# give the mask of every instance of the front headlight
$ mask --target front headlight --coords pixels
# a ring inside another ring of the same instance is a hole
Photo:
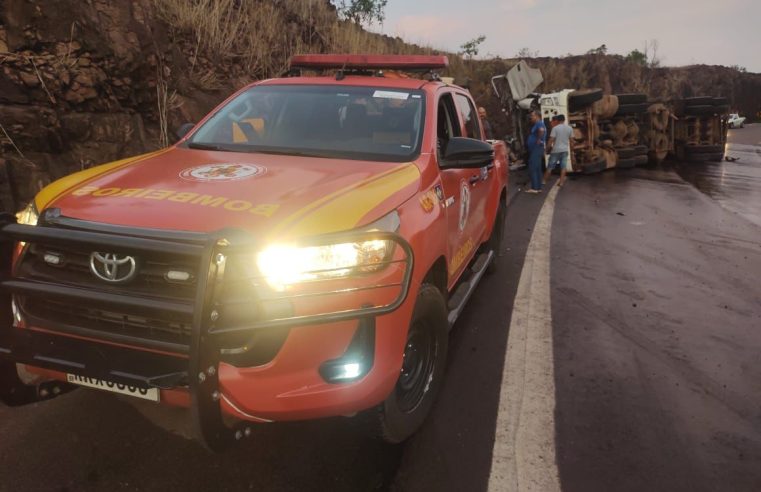
[[[353,242],[303,247],[288,245],[273,245],[258,253],[257,258],[257,266],[269,285],[274,289],[280,291],[291,285],[313,280],[325,280],[344,277],[354,274],[371,273],[382,269],[393,255],[395,243],[385,240],[372,239]],[[366,235],[374,231],[397,232],[399,225],[398,213],[394,212],[358,232]]]
[[[16,214],[17,220],[20,224],[36,226],[38,221],[39,215],[34,201],[32,201],[21,211]]]

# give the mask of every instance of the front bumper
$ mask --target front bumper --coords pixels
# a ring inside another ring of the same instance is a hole
[[[400,281],[392,286],[399,294],[376,304],[365,303],[355,309],[304,315],[294,314],[266,319],[251,319],[232,325],[220,326],[215,322],[226,307],[223,299],[226,259],[257,246],[251,238],[237,230],[204,235],[107,227],[99,228],[47,212],[37,227],[16,224],[12,215],[0,218],[0,317],[0,398],[12,406],[55,396],[69,389],[65,383],[48,382],[32,387],[19,379],[16,363],[37,368],[48,377],[63,379],[67,373],[145,388],[160,388],[164,402],[189,406],[198,436],[211,449],[220,449],[246,434],[246,422],[307,418],[350,413],[379,402],[392,389],[401,361],[404,334],[399,333],[412,309],[408,300],[413,258],[409,244],[394,233],[374,232],[374,238],[394,241],[403,259]],[[177,256],[197,264],[197,278],[194,297],[188,302],[114,292],[18,277],[14,269],[14,248],[19,242],[42,243],[121,252],[127,254],[157,254]],[[146,317],[161,315],[186,322],[190,328],[187,345],[63,323],[45,326],[15,321],[11,304],[18,298],[50,299],[60,303],[79,303],[110,310],[130,310]],[[220,338],[231,334],[244,335],[285,328],[290,331],[275,357],[264,366],[248,367],[226,362]],[[384,352],[372,362],[374,368],[359,381],[339,384],[328,384],[316,368],[345,354],[357,334],[372,328],[375,352]],[[315,245],[357,239],[350,233],[320,237]],[[229,426],[222,414],[236,416],[241,420]]]

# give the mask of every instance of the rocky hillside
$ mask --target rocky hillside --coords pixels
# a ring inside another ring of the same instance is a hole
[[[279,75],[285,70],[290,55],[300,52],[343,52],[416,53],[430,51],[396,39],[365,32],[349,22],[341,21],[327,0],[7,0],[0,1],[0,191],[0,205],[4,210],[20,209],[43,184],[76,170],[170,144],[174,129],[186,122],[196,121],[234,90],[256,79]],[[761,75],[744,74],[722,67],[696,67],[650,70],[611,56],[586,56],[557,59],[542,58],[528,61],[545,72],[544,90],[565,87],[602,87],[613,92],[646,91],[661,97],[707,93],[729,96],[748,116],[761,109]],[[464,61],[453,55],[451,75],[471,79],[471,89],[479,102],[489,108],[498,129],[502,123],[488,81],[493,74],[505,72],[515,60]]]
[[[11,193],[0,193],[2,209],[21,208],[45,183],[79,169],[164,146],[173,140],[173,131],[183,123],[197,121],[235,89],[257,79],[282,74],[291,55],[297,52],[363,52],[398,53],[422,51],[397,39],[367,33],[349,22],[341,22],[328,0],[127,0],[1,0],[0,7],[0,186],[9,179]]]

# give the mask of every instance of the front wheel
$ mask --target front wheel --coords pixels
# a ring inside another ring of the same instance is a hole
[[[370,412],[371,432],[385,441],[391,443],[399,443],[405,441],[421,427],[433,404],[443,381],[446,363],[448,344],[448,325],[446,305],[441,290],[430,284],[423,284],[418,294],[405,344],[403,360],[399,378],[393,390],[384,402]]]

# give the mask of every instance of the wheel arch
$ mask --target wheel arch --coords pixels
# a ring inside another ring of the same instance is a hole
[[[444,297],[445,300],[448,299],[448,291],[447,287],[448,279],[448,274],[446,258],[441,254],[432,264],[427,271],[422,281],[423,284],[428,283],[438,288]]]

